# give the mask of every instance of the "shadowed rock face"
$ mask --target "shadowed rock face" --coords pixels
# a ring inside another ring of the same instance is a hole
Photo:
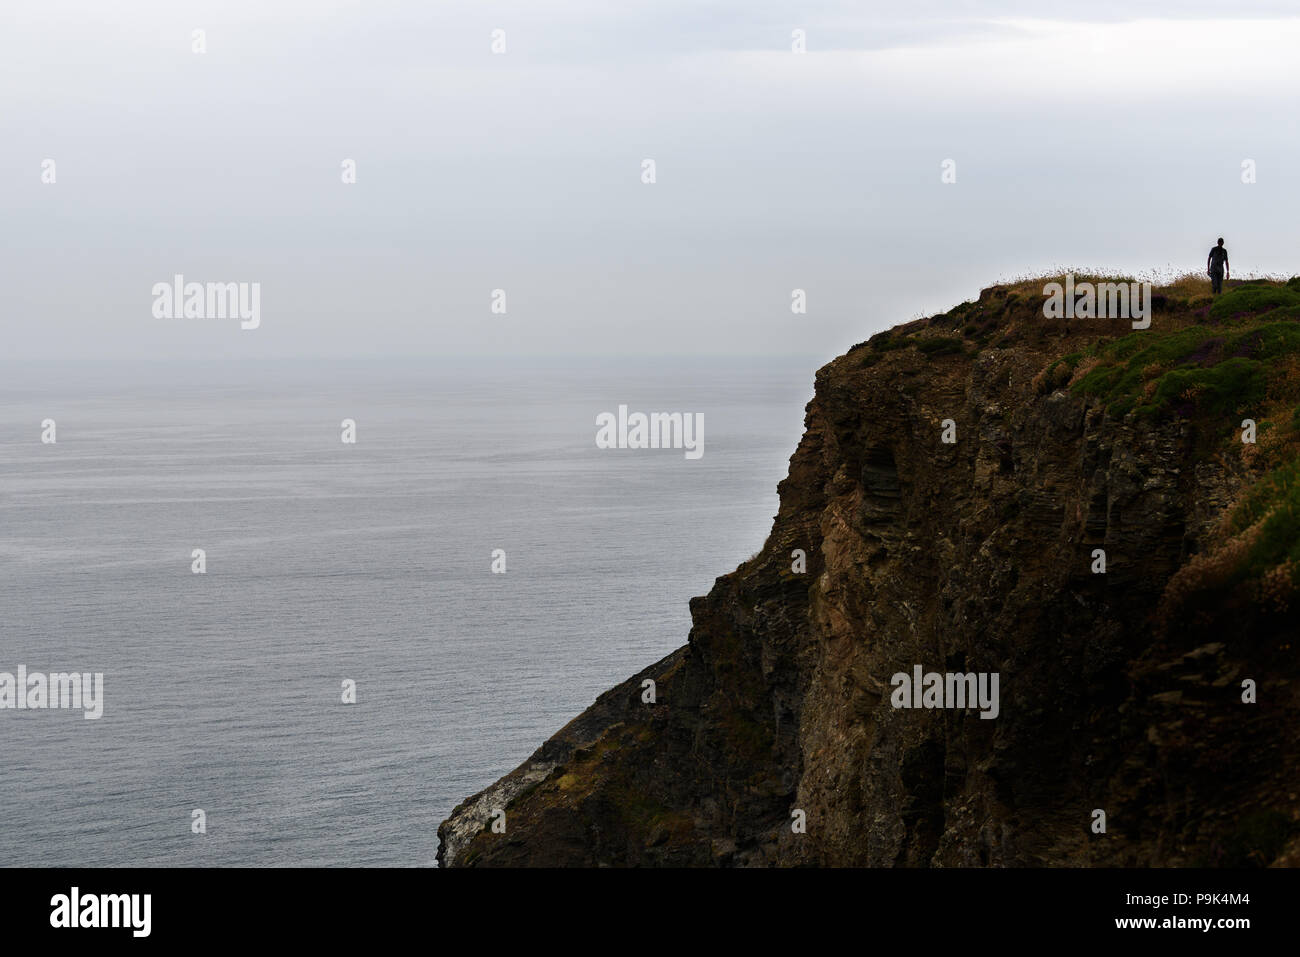
[[[1190,614],[1159,613],[1172,575],[1223,543],[1222,518],[1267,466],[1233,447],[1238,411],[1197,414],[1197,398],[1159,415],[1124,414],[1053,373],[1055,361],[1129,334],[1123,321],[1044,321],[1040,297],[999,287],[943,316],[911,323],[861,345],[820,370],[771,533],[762,551],[693,602],[689,644],[604,695],[508,777],[460,805],[439,829],[442,865],[857,865],[880,866],[1191,865],[1296,863],[1300,854],[1294,819],[1299,787],[1295,607],[1225,594]],[[1000,677],[1000,713],[987,721],[974,710],[898,709],[891,705],[891,676],[917,666],[936,672],[996,672]],[[1211,322],[1208,300],[1163,293],[1148,337]],[[1259,703],[1241,702],[1245,677],[1258,682]],[[507,810],[505,834],[487,828],[494,808]],[[1094,808],[1106,813],[1106,834],[1092,833]],[[956,443],[940,441],[945,419],[956,423]],[[1093,573],[1094,549],[1106,551],[1106,573]],[[796,548],[807,553],[806,573],[791,570]],[[642,702],[644,680],[656,682],[656,703]],[[806,833],[791,829],[794,809],[806,813]]]

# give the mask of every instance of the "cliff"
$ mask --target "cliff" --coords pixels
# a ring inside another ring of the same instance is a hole
[[[1135,332],[1126,319],[1045,319],[1042,279],[983,290],[977,300],[876,336],[820,369],[770,535],[760,553],[693,600],[689,644],[610,691],[501,781],[461,804],[438,830],[443,866],[578,865],[1160,866],[1300,863],[1296,593],[1300,578],[1300,283],[1239,282],[1214,301],[1203,279],[1155,289],[1150,329]],[[1000,699],[996,718],[972,709],[896,708],[892,675],[924,671],[998,674]],[[1256,421],[1256,442],[1242,441],[1245,418]],[[505,810],[504,834],[489,826],[495,809]],[[643,701],[644,680],[655,681],[655,703]]]

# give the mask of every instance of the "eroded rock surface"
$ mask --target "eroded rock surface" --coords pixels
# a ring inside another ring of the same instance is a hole
[[[763,550],[692,603],[688,645],[607,693],[501,782],[462,804],[440,829],[442,865],[823,865],[934,866],[1281,864],[1297,861],[1297,643],[1291,610],[1204,609],[1172,628],[1157,614],[1172,575],[1215,545],[1226,512],[1263,470],[1219,435],[1220,423],[1201,414],[1117,415],[1054,368],[1054,361],[1129,334],[1122,322],[1045,322],[1036,301],[996,287],[950,314],[908,324],[852,350],[819,370],[802,440],[779,487],[780,509]],[[1000,713],[892,708],[890,678],[919,664],[929,671],[999,673]],[[1160,300],[1152,333],[1210,321],[1207,303]],[[506,834],[485,828],[494,806],[508,811]],[[1241,703],[1243,678],[1258,681],[1258,704]],[[643,679],[657,682],[657,704],[641,703]],[[1106,834],[1090,831],[1094,808],[1106,811]],[[791,831],[793,810],[806,812],[806,834]],[[807,553],[806,573],[791,571],[796,548]],[[1093,573],[1095,548],[1106,552],[1106,573]],[[941,442],[942,423],[956,425],[956,443]]]

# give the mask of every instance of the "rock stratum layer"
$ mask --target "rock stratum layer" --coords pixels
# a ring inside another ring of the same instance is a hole
[[[689,644],[603,695],[510,775],[458,806],[439,831],[442,866],[1047,866],[1282,865],[1300,862],[1296,602],[1300,549],[1300,282],[1242,282],[1212,301],[1205,281],[1187,280],[1154,290],[1150,329],[1134,332],[1126,319],[1046,319],[1042,280],[984,290],[977,300],[876,336],[820,369],[770,535],[759,553],[693,601]],[[999,673],[1000,713],[989,721],[974,710],[900,709],[891,705],[891,675],[925,671]],[[1256,442],[1242,442],[1244,418],[1256,421]],[[656,703],[643,703],[644,680],[656,682]],[[497,808],[506,811],[504,834],[489,826]],[[1095,810],[1105,811],[1106,833],[1094,833]],[[805,812],[806,832],[791,827],[796,809]],[[796,549],[807,554],[806,572],[794,571]],[[1243,702],[1246,680],[1255,684],[1256,703]],[[955,426],[955,442],[943,442],[944,420]]]

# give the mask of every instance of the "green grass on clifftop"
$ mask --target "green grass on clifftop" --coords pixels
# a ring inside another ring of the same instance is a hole
[[[1012,350],[1010,362],[1031,364],[1034,394],[1042,398],[1061,389],[1105,409],[1105,415],[1157,429],[1179,420],[1190,424],[1194,441],[1183,468],[1215,458],[1243,477],[1241,500],[1228,508],[1221,532],[1204,553],[1193,556],[1166,589],[1165,620],[1227,603],[1247,615],[1265,606],[1281,611],[1300,606],[1300,275],[1287,281],[1256,279],[1231,281],[1222,296],[1211,296],[1208,279],[1190,274],[1152,289],[1151,328],[1134,331],[1126,320],[1060,320],[1044,316],[1044,286],[1065,276],[1040,276],[982,290],[979,297],[929,319],[914,321],[876,335],[852,349],[859,368],[881,367],[872,374],[913,376],[924,364],[943,363],[960,376],[955,357],[974,359],[990,350]],[[1075,282],[1128,282],[1131,278],[1075,274]],[[1241,441],[1245,419],[1255,422],[1257,442]]]

